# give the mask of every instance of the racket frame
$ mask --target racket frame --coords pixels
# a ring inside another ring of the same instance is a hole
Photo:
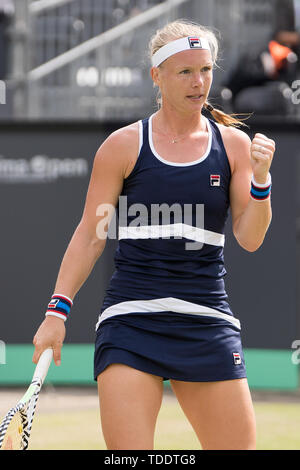
[[[16,406],[10,409],[3,419],[0,425],[0,449],[1,449],[8,427],[14,416],[18,413],[20,414],[22,426],[21,441],[21,445],[20,450],[27,450],[32,426],[33,419],[39,394],[53,357],[53,350],[49,348],[42,353],[35,369],[31,383],[27,390]]]

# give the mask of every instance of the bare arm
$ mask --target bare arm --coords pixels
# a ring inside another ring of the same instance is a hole
[[[108,204],[115,208],[117,203],[118,197],[121,192],[125,170],[124,165],[121,158],[114,154],[116,145],[114,137],[105,142],[98,151],[95,158],[82,218],[73,235],[62,260],[55,287],[54,292],[61,293],[73,299],[90,274],[96,262],[104,250],[106,242],[105,238],[100,239],[97,235],[96,230],[97,224],[104,216],[100,217],[96,215],[97,209],[101,204]]]
[[[275,145],[273,141],[260,134],[256,135],[252,143],[250,139],[244,132],[234,129],[227,129],[224,141],[230,159],[232,170],[232,175],[230,189],[230,201],[232,217],[233,231],[234,235],[241,247],[250,252],[256,251],[262,244],[270,224],[272,216],[271,202],[270,198],[264,201],[255,201],[250,197],[251,181],[252,174],[256,182],[263,184],[267,181],[267,179],[275,149]],[[264,154],[256,151],[262,146],[264,149]]]
[[[105,141],[96,153],[82,217],[73,235],[65,253],[60,267],[55,287],[54,293],[61,294],[73,299],[81,287],[88,278],[96,262],[104,250],[109,222],[113,214],[113,210],[116,206],[122,189],[124,179],[127,175],[129,165],[137,152],[138,142],[136,126],[133,125],[115,132]],[[64,320],[51,316],[47,316],[40,326],[33,340],[35,347],[33,362],[37,362],[41,353],[48,347],[53,347],[54,353],[54,360],[57,366],[60,362],[61,348],[65,335],[65,329]],[[105,221],[105,234],[100,237],[96,227],[101,221]],[[99,207],[110,207],[109,211],[102,211],[103,215],[99,215]]]

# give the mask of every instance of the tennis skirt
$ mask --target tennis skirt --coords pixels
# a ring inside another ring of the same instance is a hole
[[[150,313],[118,315],[102,321],[96,333],[94,363],[94,379],[111,364],[115,363],[124,364],[139,370],[161,377],[165,380],[171,379],[184,381],[199,382],[218,381],[242,378],[246,377],[246,370],[239,329],[225,320],[171,312]]]

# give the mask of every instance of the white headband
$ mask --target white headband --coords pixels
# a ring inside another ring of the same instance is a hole
[[[171,56],[177,53],[187,50],[196,50],[201,49],[210,50],[210,46],[208,41],[206,38],[192,36],[188,37],[182,38],[171,42],[160,48],[152,57],[152,66],[157,67],[163,62]]]

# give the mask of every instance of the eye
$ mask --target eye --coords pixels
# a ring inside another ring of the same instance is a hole
[[[208,72],[212,70],[212,66],[206,66],[204,67],[203,67],[202,71],[204,72]]]
[[[180,74],[188,74],[190,71],[187,69],[185,69],[181,71]]]

